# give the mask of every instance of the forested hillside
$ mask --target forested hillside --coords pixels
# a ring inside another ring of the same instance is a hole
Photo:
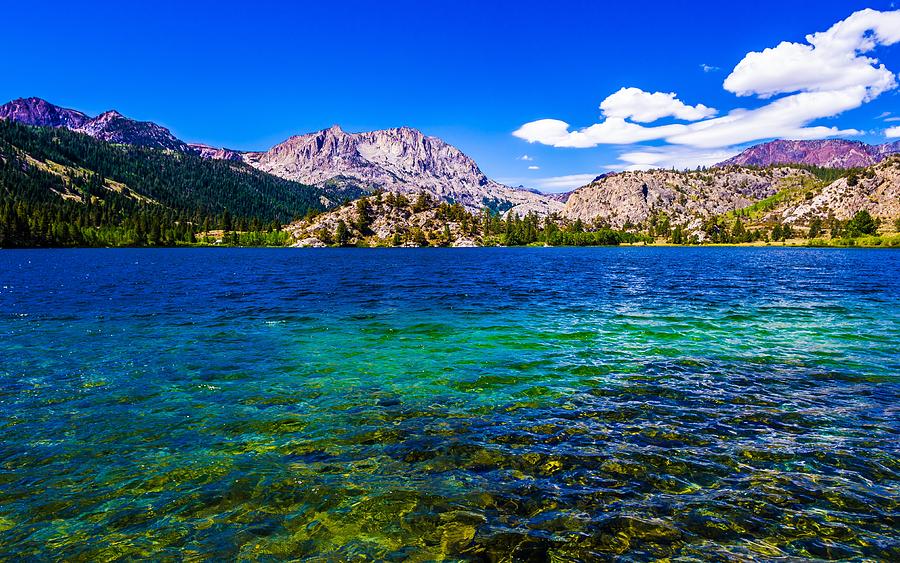
[[[243,164],[228,161],[210,160],[175,152],[124,145],[114,145],[68,130],[24,126],[0,119],[0,246],[135,245],[175,244],[179,242],[193,242],[197,233],[219,228],[228,231],[267,231],[309,212],[325,209],[330,203],[329,196],[336,202],[344,198],[342,193],[327,193],[323,199],[321,190],[270,175]]]

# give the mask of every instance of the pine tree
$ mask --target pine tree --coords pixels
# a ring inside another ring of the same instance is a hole
[[[349,233],[348,228],[345,222],[342,219],[337,222],[334,238],[335,241],[338,246],[346,246],[349,241]]]

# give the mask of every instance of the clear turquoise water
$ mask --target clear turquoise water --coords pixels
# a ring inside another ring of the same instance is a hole
[[[731,559],[762,560],[789,557],[899,559],[900,473],[900,252],[761,248],[311,250],[272,249],[0,251],[0,559],[162,559],[464,560]]]

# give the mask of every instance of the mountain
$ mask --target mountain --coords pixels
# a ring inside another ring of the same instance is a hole
[[[32,97],[16,99],[0,106],[0,119],[8,120],[27,125],[35,126],[75,128],[80,127],[90,119],[88,116],[78,111],[59,107],[39,98]]]
[[[139,121],[128,118],[113,109],[93,118],[75,110],[59,107],[39,98],[32,97],[14,100],[0,106],[0,118],[26,125],[70,129],[110,143],[134,145],[193,154],[206,158],[216,158],[239,161],[239,153],[225,149],[218,149],[204,145],[191,145],[177,138],[167,129],[155,123]]]
[[[360,133],[347,133],[337,126],[317,132],[293,137],[267,151],[247,153],[195,143],[187,143],[177,138],[167,129],[154,123],[132,120],[115,111],[109,111],[92,118],[80,112],[59,107],[39,98],[17,99],[0,107],[0,118],[29,125],[67,128],[107,142],[176,151],[209,159],[245,162],[253,167],[286,179],[320,187],[325,195],[339,193],[352,197],[380,190],[413,194],[423,191],[443,201],[460,203],[470,210],[479,210],[485,207],[501,212],[550,214],[562,210],[563,204],[558,199],[523,189],[511,188],[488,179],[473,161],[456,148],[435,137],[426,136],[417,130],[407,127]]]
[[[900,153],[900,141],[878,145],[871,145],[861,142],[836,139],[810,141],[778,140],[756,145],[729,159],[718,164],[719,167],[732,165],[764,167],[783,164],[804,164],[827,168],[846,168],[867,167],[879,162],[891,154]]]
[[[151,122],[138,121],[125,117],[115,110],[111,110],[103,113],[78,127],[73,130],[110,143],[134,145],[188,153],[193,151],[188,144],[174,137],[168,129]]]
[[[312,185],[323,186],[333,183],[352,184],[371,192],[380,190],[411,194],[425,192],[443,201],[459,203],[472,211],[487,207],[499,212],[512,211],[521,215],[532,211],[544,215],[561,210],[562,204],[546,196],[522,189],[511,188],[488,179],[473,161],[458,149],[436,137],[428,136],[415,129],[405,127],[350,134],[336,125],[328,129],[293,137],[265,152],[244,153],[245,161],[258,169],[289,179]]]

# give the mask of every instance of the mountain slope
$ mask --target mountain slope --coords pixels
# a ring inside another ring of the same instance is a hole
[[[802,197],[786,198],[768,212],[769,218],[780,218],[784,223],[808,225],[811,219],[833,217],[839,220],[847,220],[860,210],[868,211],[874,218],[889,222],[900,217],[900,156],[892,156],[869,168],[862,174],[852,174],[821,186],[802,195]]]
[[[766,167],[783,164],[806,164],[826,168],[847,168],[866,167],[878,163],[890,154],[900,153],[900,141],[881,145],[870,145],[862,142],[836,139],[806,141],[778,140],[756,145],[731,158],[716,165],[720,167],[733,165]]]
[[[159,212],[204,216],[218,216],[228,209],[234,217],[284,222],[303,215],[308,211],[326,208],[320,190],[258,171],[242,163],[205,160],[195,156],[161,151],[144,147],[113,145],[73,131],[23,126],[9,121],[0,121],[0,201],[54,205],[62,201],[113,206],[125,215],[141,207],[149,207]]]
[[[458,203],[473,211],[486,207],[502,212],[512,210],[522,215],[530,211],[545,215],[562,209],[561,203],[539,194],[502,185],[487,178],[472,160],[456,148],[435,137],[426,136],[419,131],[408,127],[358,133],[347,133],[337,126],[317,132],[293,137],[265,152],[244,153],[245,161],[257,168],[285,178],[320,186],[333,182],[353,183],[369,191],[383,190],[411,194],[423,191],[441,200]]]
[[[126,117],[113,109],[92,118],[78,111],[56,106],[42,99],[33,97],[14,100],[0,106],[0,119],[8,120],[26,125],[70,129],[110,143],[124,144],[176,151],[212,159],[241,160],[238,152],[225,149],[218,149],[204,145],[186,143],[176,137],[166,128],[152,122],[137,121]]]
[[[701,231],[723,220],[730,226],[735,217],[741,217],[749,227],[768,229],[784,224],[796,227],[808,227],[817,219],[823,224],[847,220],[863,209],[885,225],[892,225],[900,216],[900,156],[891,156],[880,163],[864,169],[845,170],[825,169],[795,165],[765,168],[732,166],[701,171],[679,172],[660,170],[621,173],[601,178],[571,193],[563,213],[565,218],[618,228],[646,230],[662,222],[673,227],[679,224],[686,233],[703,235]]]
[[[115,110],[111,110],[87,121],[73,130],[110,143],[125,144],[189,153],[194,152],[186,143],[174,137],[168,129],[151,122],[143,122],[126,118]]]
[[[727,169],[714,169],[704,172],[680,172],[665,170],[626,172],[602,177],[570,194],[562,213],[567,217],[588,222],[599,220],[615,228],[643,224],[654,215],[665,213],[673,224],[698,224],[702,219],[742,208],[776,193],[786,185],[812,179],[811,173],[791,168],[779,168],[766,170],[731,168]]]

